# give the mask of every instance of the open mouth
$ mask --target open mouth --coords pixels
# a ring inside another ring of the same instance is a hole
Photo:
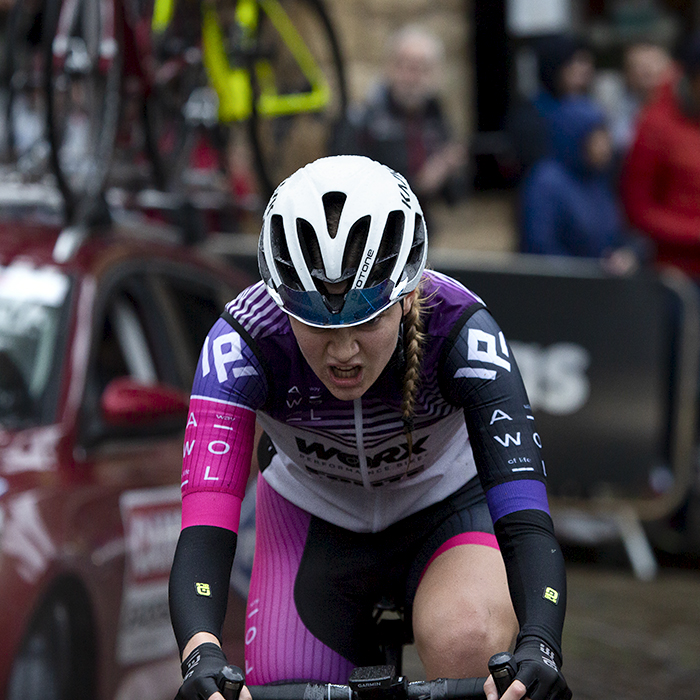
[[[361,366],[356,366],[349,368],[343,368],[335,366],[331,366],[330,369],[333,376],[339,379],[350,379],[355,378],[360,375],[361,370]]]

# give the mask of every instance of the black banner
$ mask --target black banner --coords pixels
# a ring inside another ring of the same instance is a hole
[[[471,255],[463,251],[436,251],[431,256],[430,266],[457,279],[482,298],[507,337],[526,384],[543,445],[551,495],[585,500],[606,497],[652,500],[679,485],[674,416],[677,409],[679,382],[697,384],[696,376],[681,377],[682,326],[685,298],[656,274],[643,272],[627,277],[610,276],[596,261],[516,255]],[[255,272],[254,256],[241,252],[227,256],[238,265]]]

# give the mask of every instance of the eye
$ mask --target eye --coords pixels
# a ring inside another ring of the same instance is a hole
[[[375,328],[379,326],[385,316],[386,312],[383,313],[359,325],[358,328],[360,330],[370,330]]]

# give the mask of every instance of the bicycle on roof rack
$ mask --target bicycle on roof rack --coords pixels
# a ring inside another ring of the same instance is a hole
[[[44,0],[25,0],[15,2],[7,16],[5,27],[5,40],[1,58],[0,80],[3,90],[2,115],[4,128],[1,135],[0,154],[3,163],[14,163],[27,179],[33,179],[45,169],[48,156],[48,145],[45,138],[45,120],[42,84],[41,44],[43,33],[41,10]]]
[[[250,144],[263,195],[267,195],[285,177],[305,163],[326,154],[335,125],[345,110],[347,99],[344,70],[339,44],[322,0],[31,0],[30,10],[42,13],[43,85],[46,102],[46,124],[52,170],[66,202],[67,219],[73,219],[81,201],[101,195],[118,173],[120,163],[139,181],[145,168],[158,189],[174,192],[188,192],[194,154],[205,138],[219,161],[214,169],[220,174],[226,170],[226,126],[241,125]],[[134,175],[134,165],[141,165],[141,175]]]

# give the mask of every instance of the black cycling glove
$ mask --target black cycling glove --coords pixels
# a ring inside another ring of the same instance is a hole
[[[537,638],[529,637],[519,643],[513,655],[517,670],[514,680],[520,680],[526,687],[529,700],[570,700],[572,694],[559,670],[561,663],[556,657],[555,652],[545,643]]]
[[[181,667],[183,678],[183,683],[179,690],[175,700],[207,700],[213,693],[221,692],[217,682],[221,676],[221,670],[229,664],[222,650],[218,645],[211,642],[205,642],[194,649],[182,663]]]

